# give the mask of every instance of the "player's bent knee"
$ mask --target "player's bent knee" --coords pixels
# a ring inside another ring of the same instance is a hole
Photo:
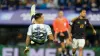
[[[71,49],[74,51],[76,51],[76,48]]]
[[[81,47],[80,46],[79,51],[82,51],[84,49]]]

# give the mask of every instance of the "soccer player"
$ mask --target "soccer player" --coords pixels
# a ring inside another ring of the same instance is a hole
[[[96,32],[92,25],[90,24],[88,19],[86,17],[86,10],[82,9],[84,10],[81,10],[79,17],[77,17],[71,21],[72,29],[72,36],[73,40],[72,43],[73,41],[72,45],[73,51],[72,49],[73,56],[75,56],[76,48],[79,47],[79,56],[82,56],[83,54],[83,50],[85,43],[85,39],[86,35],[85,31],[87,26],[90,26],[92,29],[94,34],[96,34]]]
[[[70,31],[69,30],[70,28],[67,18],[64,17],[63,12],[64,11],[59,11],[58,14],[58,18],[57,16],[53,23],[53,28],[55,32],[54,34],[56,42],[57,40],[58,42],[57,38],[57,36],[60,42],[60,48],[58,48],[58,52],[60,56],[63,55],[67,56],[66,55],[66,52],[65,45],[64,41],[66,41],[66,38],[67,40],[70,35]]]
[[[26,52],[29,51],[29,44],[31,43],[32,44],[36,44],[41,45],[46,43],[48,39],[47,36],[49,36],[49,39],[52,40],[53,40],[53,36],[51,31],[51,27],[50,29],[49,25],[43,24],[44,22],[44,18],[42,13],[36,13],[34,17],[34,18],[36,22],[36,23],[29,26],[27,34],[26,43],[26,50],[25,48],[24,53],[28,53]]]

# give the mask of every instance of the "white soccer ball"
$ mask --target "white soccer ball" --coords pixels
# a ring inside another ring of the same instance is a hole
[[[31,44],[34,44],[36,42],[31,41]]]

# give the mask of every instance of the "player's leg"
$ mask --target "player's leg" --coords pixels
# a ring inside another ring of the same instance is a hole
[[[66,41],[65,45],[66,45],[65,49],[66,48],[67,55],[71,56],[70,55],[69,51],[70,51],[71,42],[67,37]]]
[[[56,56],[62,56],[63,55],[62,52],[62,48],[60,46],[58,49],[58,55]]]
[[[83,50],[85,43],[85,39],[78,39],[79,47],[79,56],[83,56]]]
[[[65,33],[65,34],[67,38],[66,39],[66,43],[65,41],[66,47],[64,47],[68,50],[65,51],[67,51],[67,55],[70,56],[69,50],[72,43],[71,37],[73,36],[68,36],[68,32]]]
[[[65,49],[65,43],[63,42],[61,42],[61,46],[63,55],[67,56],[65,55],[67,55],[66,47]]]
[[[75,54],[76,52],[76,48],[73,48],[72,51],[72,56],[73,56],[77,55]]]
[[[31,7],[31,11],[30,12],[31,16],[31,20],[33,24],[36,23],[35,18],[34,20],[34,16],[36,13],[36,8],[34,7],[36,7],[34,3]]]
[[[58,56],[64,55],[65,51],[66,51],[64,42],[60,42],[60,45],[58,49]]]
[[[36,11],[35,12],[36,8],[36,7],[34,3],[31,7],[31,13],[30,11],[31,16],[34,15],[35,15]]]
[[[78,40],[77,39],[73,39],[72,44],[72,56],[75,56],[76,50],[76,49],[78,46]]]
[[[60,43],[60,47],[58,48],[58,52],[59,56],[64,55],[65,51],[66,51],[65,47],[64,38],[60,36],[59,39]]]

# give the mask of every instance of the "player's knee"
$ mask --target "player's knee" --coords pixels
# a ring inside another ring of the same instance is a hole
[[[81,47],[80,46],[79,51],[82,51],[84,49]]]
[[[76,48],[73,48],[73,52],[76,52]]]
[[[61,48],[62,46],[64,49],[65,45],[63,41],[61,44]]]
[[[58,48],[58,52],[62,52],[62,48]]]

